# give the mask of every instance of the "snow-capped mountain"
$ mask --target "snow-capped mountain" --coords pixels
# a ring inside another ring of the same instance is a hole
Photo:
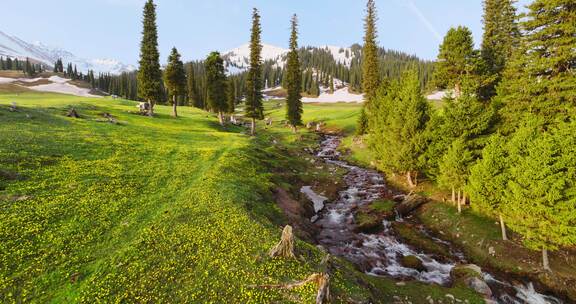
[[[250,44],[245,44],[237,48],[224,52],[222,56],[224,60],[229,73],[233,74],[236,72],[240,72],[248,69],[249,65],[250,51]],[[286,56],[289,51],[290,50],[266,44],[262,44],[262,61],[274,61],[278,65],[282,66],[286,59]]]
[[[234,74],[248,70],[249,65],[250,51],[249,44],[245,44],[237,48],[224,52],[222,56],[229,73]],[[305,47],[309,50],[323,50],[331,53],[336,63],[340,63],[349,67],[354,57],[354,55],[351,48],[334,46],[322,46],[320,47]],[[267,44],[262,44],[262,57],[263,61],[271,61],[275,62],[275,65],[281,67],[285,65],[288,51],[290,50]]]
[[[113,59],[86,59],[75,56],[74,54],[61,48],[53,47],[40,42],[29,43],[17,37],[6,34],[0,30],[0,56],[6,57],[17,58],[23,60],[30,57],[30,60],[37,61],[52,66],[60,57],[65,65],[71,63],[77,66],[78,71],[86,72],[91,69],[96,73],[104,73],[119,74],[128,71],[132,71],[136,69],[133,65],[127,65]]]

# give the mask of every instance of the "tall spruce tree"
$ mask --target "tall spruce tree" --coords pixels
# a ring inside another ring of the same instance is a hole
[[[471,205],[475,211],[491,216],[498,216],[501,228],[502,240],[508,240],[505,223],[507,203],[505,197],[507,183],[509,179],[509,167],[506,161],[507,155],[505,147],[506,142],[503,136],[499,135],[495,135],[490,138],[489,142],[482,151],[482,157],[475,165],[470,168],[470,175],[468,180],[467,191],[470,195]]]
[[[400,81],[394,79],[389,85],[383,85],[374,99],[372,109],[369,116],[370,122],[369,145],[375,154],[380,166],[386,171],[406,174],[407,182],[411,187],[417,184],[416,177],[421,168],[420,156],[425,152],[424,137],[427,123],[430,118],[430,107],[427,101],[422,95],[417,72],[413,70],[407,70]]]
[[[465,194],[463,193],[469,173],[469,167],[473,160],[472,154],[463,138],[460,138],[452,142],[452,144],[439,162],[439,169],[438,184],[443,188],[451,190],[453,201],[458,204],[458,210],[460,213],[461,209],[462,201],[465,200]],[[456,201],[454,201],[455,195],[455,190],[459,193]]]
[[[138,93],[139,97],[148,102],[149,108],[148,115],[153,116],[155,103],[162,98],[163,93],[162,80],[162,73],[160,69],[158,45],[158,40],[155,5],[153,0],[148,0],[144,6],[143,15],[143,26],[142,39],[140,47],[140,55],[138,75]]]
[[[262,86],[262,59],[261,54],[262,50],[261,39],[261,31],[260,16],[257,9],[253,9],[250,47],[250,66],[248,72],[246,83],[246,97],[245,116],[251,119],[251,135],[255,135],[256,120],[264,119],[262,99],[263,101]]]
[[[297,132],[297,126],[302,124],[302,115],[303,111],[301,98],[302,84],[301,86],[302,76],[300,68],[300,62],[298,52],[298,30],[297,32],[298,23],[297,16],[293,15],[291,22],[291,34],[289,42],[290,46],[290,51],[288,55],[286,70],[286,87],[287,93],[286,104],[287,108],[286,117],[294,132]]]
[[[482,57],[486,65],[489,78],[487,83],[482,91],[485,98],[490,98],[496,94],[496,85],[501,81],[501,74],[513,51],[517,46],[520,33],[516,19],[516,10],[514,6],[514,0],[484,0],[484,14],[483,18],[484,26],[484,31],[481,50]]]
[[[434,75],[434,79],[437,87],[444,89],[453,87],[455,96],[459,97],[461,93],[462,84],[467,75],[472,73],[474,69],[474,53],[472,33],[467,27],[459,26],[460,27],[450,29],[446,35],[440,47]]]
[[[236,84],[234,80],[230,78],[227,83],[227,108],[226,113],[230,114],[232,116],[234,115],[236,103]]]
[[[197,91],[194,67],[190,62],[187,66],[187,92],[188,104],[195,107],[199,108],[203,108],[201,104],[199,104],[199,97]]]
[[[573,0],[535,0],[528,7],[529,11],[520,24],[522,35],[517,49],[504,73],[503,83],[499,88],[498,95],[504,106],[501,112],[504,119],[505,132],[512,130],[521,123],[526,112],[532,113],[544,119],[546,124],[554,124],[572,118],[576,115],[576,78],[575,74],[576,66],[576,28],[574,20],[576,20],[576,6]]]
[[[224,125],[224,113],[228,111],[226,88],[226,78],[224,64],[219,52],[210,53],[205,62],[207,89],[207,95],[206,99],[208,108],[218,115],[219,121],[221,125]]]
[[[573,246],[576,242],[576,139],[574,135],[576,131],[576,123],[562,123],[544,132],[541,127],[541,122],[533,123],[529,120],[527,125],[521,127],[513,136],[508,145],[509,157],[506,163],[511,165],[505,199],[507,200],[506,213],[509,219],[509,227],[523,236],[523,242],[529,248],[542,251],[543,268],[551,271],[548,258],[548,251],[557,249],[562,246]]]
[[[364,44],[362,52],[362,89],[365,95],[364,103],[357,125],[357,134],[361,135],[366,133],[368,128],[368,122],[367,111],[370,111],[370,105],[371,101],[375,96],[380,83],[379,62],[378,56],[377,33],[376,23],[378,18],[374,0],[368,0],[364,27],[365,29]]]
[[[172,116],[177,117],[178,116],[177,111],[178,99],[186,94],[186,74],[184,69],[184,65],[180,58],[182,58],[174,46],[168,59],[168,63],[164,72],[165,85],[168,90],[168,94],[172,97],[173,111]]]

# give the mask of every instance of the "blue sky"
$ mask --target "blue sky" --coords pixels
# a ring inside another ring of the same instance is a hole
[[[362,40],[365,0],[156,0],[159,31],[159,42],[163,62],[172,46],[177,46],[185,60],[202,58],[212,50],[224,51],[238,46],[248,41],[252,6],[261,10],[263,29],[263,42],[283,47],[287,46],[290,15],[298,13],[300,21],[300,45],[327,45],[348,46]],[[138,58],[143,0],[7,0],[0,4],[4,13],[0,21],[0,30],[28,41],[39,41],[67,49],[79,56],[89,58],[114,58],[127,63],[136,63]],[[475,42],[479,43],[482,33],[482,0],[376,0],[379,16],[379,44],[387,48],[404,51],[428,59],[435,59],[441,38],[451,26],[467,25],[474,34]]]

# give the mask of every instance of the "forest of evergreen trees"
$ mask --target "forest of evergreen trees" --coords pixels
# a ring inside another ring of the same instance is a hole
[[[319,86],[329,87],[334,78],[339,79],[349,84],[351,92],[362,93],[362,58],[360,45],[353,45],[351,49],[355,52],[349,55],[353,58],[350,67],[336,62],[332,54],[324,48],[307,47],[298,49],[302,72],[302,92],[315,97],[319,94]],[[434,62],[420,60],[415,56],[400,52],[379,48],[378,53],[381,78],[398,79],[403,71],[410,67],[415,67],[418,71],[421,88],[429,88],[434,68]],[[120,75],[97,75],[95,88],[130,100],[139,100],[137,93],[137,72],[127,72]],[[179,104],[205,108],[207,93],[205,68],[203,59],[185,63],[188,78],[191,74],[194,81],[188,82],[192,87],[188,88],[191,97],[183,98]],[[264,88],[280,86],[285,87],[285,67],[278,67],[274,61],[264,61],[262,65],[262,84]],[[244,96],[247,72],[227,76],[230,82],[234,83],[234,94],[239,101]],[[166,93],[164,93],[161,102],[166,102]]]
[[[24,72],[27,76],[31,77],[35,76],[40,73],[45,72],[46,66],[40,63],[35,63],[31,61],[27,58],[23,61],[16,58],[13,59],[9,57],[3,58],[5,57],[0,56],[0,70],[9,70],[20,71]]]
[[[377,81],[382,83],[365,105],[367,131],[366,139],[378,160],[378,167],[387,172],[405,174],[408,184],[415,186],[420,175],[452,193],[452,200],[459,210],[465,205],[470,205],[473,210],[499,220],[502,228],[502,238],[507,239],[506,230],[510,229],[522,237],[524,245],[535,250],[541,250],[543,268],[549,270],[548,251],[576,244],[576,93],[576,52],[576,29],[574,25],[576,7],[572,1],[552,0],[535,0],[527,7],[528,13],[519,19],[512,0],[484,0],[484,34],[480,50],[475,50],[471,31],[463,25],[450,29],[441,45],[434,73],[434,84],[441,89],[446,89],[452,94],[445,98],[442,111],[433,109],[423,95],[418,71],[412,69],[407,71],[398,79],[372,77],[363,81]],[[367,29],[376,26],[367,19]],[[375,65],[366,65],[364,69],[375,69]]]

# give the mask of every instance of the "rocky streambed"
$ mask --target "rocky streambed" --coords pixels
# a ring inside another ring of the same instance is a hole
[[[475,265],[468,264],[464,255],[453,248],[447,242],[430,237],[432,241],[440,243],[450,248],[448,256],[439,257],[408,245],[399,238],[391,227],[394,222],[404,221],[398,213],[382,219],[378,229],[369,232],[357,230],[358,211],[378,200],[402,197],[402,195],[388,188],[383,177],[379,172],[352,165],[342,160],[337,149],[340,143],[340,136],[326,136],[322,141],[320,149],[316,155],[327,163],[344,168],[347,172],[344,177],[346,188],[340,191],[336,200],[326,204],[326,198],[314,192],[311,187],[303,187],[302,192],[313,201],[317,215],[311,219],[318,228],[316,239],[320,245],[332,254],[348,259],[364,272],[371,275],[392,277],[399,280],[416,280],[432,284],[448,286],[457,281],[466,284],[484,296],[488,302],[499,303],[528,303],[533,304],[562,303],[558,298],[538,293],[530,282],[508,282],[504,279],[484,271]]]

